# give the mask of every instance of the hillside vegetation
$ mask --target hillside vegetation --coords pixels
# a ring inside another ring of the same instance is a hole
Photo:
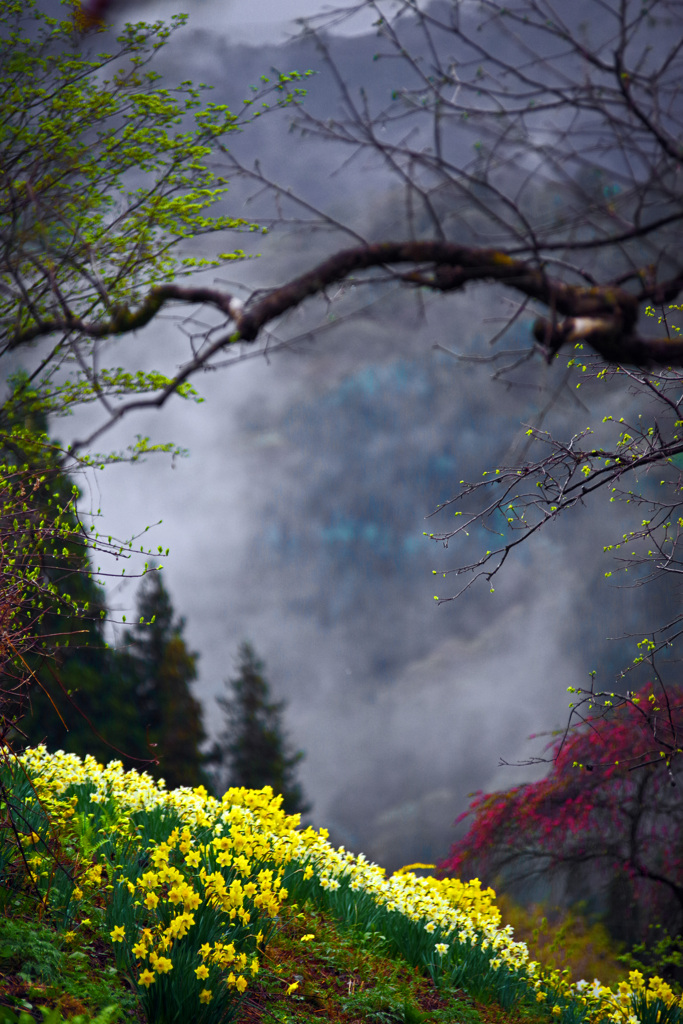
[[[326,832],[300,828],[298,815],[286,815],[271,790],[231,789],[219,802],[201,788],[169,790],[143,773],[125,772],[118,761],[103,767],[93,760],[34,748],[18,758],[6,758],[1,770],[4,827],[0,833],[0,871],[3,879],[0,924],[0,1020],[13,1024],[45,1019],[51,1024],[70,1019],[108,1024],[117,1020],[208,1024],[232,1020],[247,1022],[374,1021],[378,1024],[458,1021],[465,1024],[529,1021],[576,1024],[612,1021],[616,1024],[677,1024],[682,1005],[667,984],[656,978],[646,982],[636,970],[612,989],[598,983],[572,982],[568,974],[542,968],[502,922],[492,889],[450,878],[418,877],[416,867],[387,877],[381,868],[327,842]]]

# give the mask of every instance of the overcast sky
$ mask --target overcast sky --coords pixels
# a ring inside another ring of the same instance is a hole
[[[357,0],[339,0],[333,3],[326,3],[319,0],[214,0],[193,0],[188,4],[179,4],[170,0],[149,0],[149,2],[133,2],[120,5],[126,20],[153,20],[160,18],[167,20],[176,13],[188,13],[193,28],[214,29],[224,32],[231,44],[242,43],[281,42],[289,38],[298,31],[297,20],[357,6]],[[368,13],[338,21],[337,31],[346,34],[356,34],[366,32],[374,19],[374,14]]]

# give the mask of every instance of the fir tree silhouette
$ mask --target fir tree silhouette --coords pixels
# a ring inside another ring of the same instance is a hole
[[[169,788],[185,785],[196,786],[208,783],[202,767],[205,758],[200,749],[205,739],[200,704],[192,693],[190,684],[196,679],[196,654],[188,650],[183,635],[185,623],[182,618],[176,619],[170,595],[163,583],[160,572],[156,571],[144,578],[138,595],[137,610],[138,623],[125,634],[127,672],[133,677],[136,706],[146,735],[148,748],[147,754],[159,761],[148,769],[155,777],[163,777]]]
[[[224,713],[224,726],[210,759],[221,767],[216,772],[223,792],[232,786],[259,789],[269,784],[276,794],[282,794],[284,810],[288,813],[306,813],[311,807],[305,802],[301,786],[296,779],[296,768],[306,755],[301,751],[291,752],[283,730],[282,717],[285,706],[285,701],[275,702],[270,699],[270,687],[264,675],[265,667],[249,642],[242,642],[238,654],[237,676],[225,682],[228,693],[215,699]]]

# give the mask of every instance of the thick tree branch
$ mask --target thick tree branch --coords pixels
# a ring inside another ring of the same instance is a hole
[[[75,316],[66,315],[62,318],[51,318],[39,321],[32,326],[17,332],[11,336],[6,347],[11,350],[52,333],[79,334],[93,339],[104,338],[137,331],[152,321],[167,301],[180,301],[190,303],[206,303],[216,307],[230,317],[231,296],[210,288],[200,287],[186,287],[170,284],[152,288],[135,311],[123,306],[116,308],[109,320],[85,321]]]
[[[552,316],[536,321],[533,334],[550,359],[564,345],[587,344],[607,362],[645,367],[653,365],[683,366],[683,341],[641,337],[635,332],[639,300],[670,301],[683,289],[683,271],[663,283],[642,289],[637,298],[617,285],[591,286],[573,285],[549,276],[544,269],[530,262],[512,259],[504,250],[466,247],[443,241],[410,241],[377,243],[341,250],[299,277],[251,301],[246,308],[230,294],[213,288],[166,285],[152,289],[135,311],[120,307],[108,321],[85,322],[75,317],[54,318],[17,333],[8,341],[11,349],[58,330],[98,338],[135,331],[148,324],[168,301],[203,303],[217,308],[233,320],[236,329],[210,348],[210,353],[235,342],[253,342],[267,324],[332,285],[370,268],[414,264],[416,269],[400,276],[404,283],[443,292],[457,291],[474,281],[499,282],[548,307]],[[194,361],[193,372],[206,363],[206,354]]]

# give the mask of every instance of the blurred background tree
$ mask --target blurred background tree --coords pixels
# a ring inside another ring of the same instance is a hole
[[[265,667],[249,642],[243,642],[238,651],[237,675],[225,682],[228,695],[218,697],[217,702],[224,713],[224,726],[212,751],[211,760],[214,765],[218,791],[223,792],[231,787],[261,788],[267,785],[283,797],[283,807],[288,814],[305,813],[310,809],[304,798],[301,786],[296,779],[296,768],[305,756],[302,751],[291,752],[282,723],[285,701],[275,702],[270,699],[270,688],[264,674]]]
[[[67,457],[60,443],[49,435],[47,417],[22,373],[12,378],[13,396],[0,412],[3,448],[3,482],[7,488],[13,476],[22,482],[30,504],[24,500],[21,512],[13,518],[14,571],[22,574],[30,589],[15,606],[15,625],[23,624],[22,644],[7,650],[0,685],[6,695],[26,681],[22,697],[12,709],[11,717],[17,730],[30,743],[46,742],[48,747],[107,759],[141,745],[133,693],[121,674],[117,656],[105,636],[106,605],[104,589],[93,570],[90,551],[112,552],[109,539],[94,540],[77,510],[80,489],[65,468]]]
[[[22,651],[8,651],[0,684],[3,693],[13,693],[30,672],[23,699],[13,709],[14,725],[25,741],[83,755],[88,753],[105,762],[115,757],[134,758],[147,763],[154,774],[164,774],[171,786],[200,784],[206,780],[201,771],[203,731],[200,706],[191,693],[190,684],[196,677],[196,656],[188,651],[183,638],[184,621],[177,619],[158,570],[150,573],[140,586],[137,625],[125,633],[123,645],[114,650],[107,637],[105,593],[92,564],[91,552],[114,554],[113,542],[88,529],[77,510],[80,491],[64,467],[66,457],[60,445],[47,434],[47,417],[40,407],[27,411],[26,398],[4,407],[15,417],[17,430],[5,430],[4,473],[13,470],[32,485],[30,517],[23,513],[23,534],[18,533],[20,518],[13,519],[15,539],[21,536],[22,573],[36,572],[44,593],[24,613],[31,643]]]
[[[183,635],[185,624],[183,618],[176,618],[170,597],[158,570],[146,576],[141,583],[137,603],[137,624],[125,632],[120,658],[133,693],[134,704],[144,736],[147,755],[156,760],[146,768],[156,777],[163,777],[169,788],[207,784],[207,778],[203,771],[204,757],[200,749],[205,737],[200,702],[192,695],[191,684],[197,677],[196,663],[198,655],[188,650]]]
[[[672,751],[678,750],[683,729],[683,693],[679,686],[668,690],[669,705],[663,709],[659,699],[662,687],[650,685],[622,700],[615,695],[608,705],[595,707],[582,725],[554,740],[549,756],[553,767],[544,779],[501,792],[477,795],[461,819],[470,818],[469,832],[455,843],[440,868],[461,877],[482,877],[522,897],[538,891],[538,880],[555,881],[557,894],[565,903],[581,904],[602,918],[614,938],[629,945],[645,942],[656,924],[671,935],[683,934],[683,809],[679,793],[682,772],[679,759],[670,760]],[[653,730],[661,748],[654,758],[652,754]]]

